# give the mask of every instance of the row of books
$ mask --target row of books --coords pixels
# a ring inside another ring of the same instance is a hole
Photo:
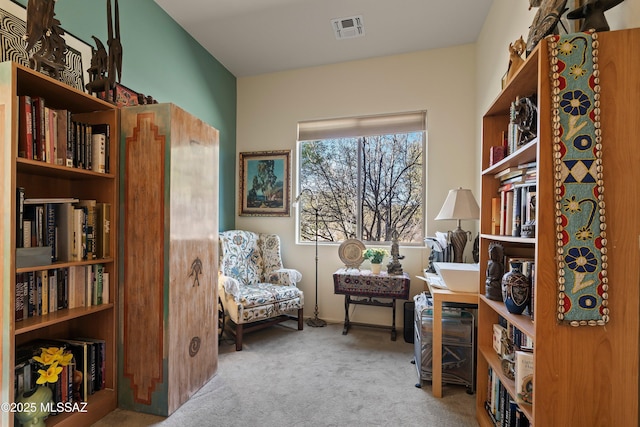
[[[101,339],[81,337],[83,338],[39,340],[25,344],[17,348],[14,381],[14,389],[17,396],[36,387],[36,382],[39,375],[37,371],[43,367],[33,358],[41,354],[43,348],[58,348],[73,355],[71,362],[67,366],[63,366],[57,382],[51,385],[54,403],[63,402],[86,402],[89,396],[106,387],[106,341]]]
[[[528,182],[515,183],[513,182],[501,185],[498,191],[498,195],[492,199],[491,211],[491,232],[495,235],[504,235],[516,237],[535,237],[535,233],[534,228],[529,228],[529,231],[525,231],[530,226],[535,223],[536,193],[536,181],[526,181]],[[524,225],[528,226],[523,229]]]
[[[62,261],[74,261],[106,258],[111,256],[110,247],[110,236],[111,204],[98,202],[94,200],[82,200],[71,198],[64,198],[56,199],[52,198],[28,199],[24,197],[24,188],[18,186],[17,193],[16,248],[43,247],[51,247],[51,262]]]
[[[529,427],[530,423],[528,419],[516,400],[511,396],[491,367],[489,369],[487,391],[487,399],[485,402],[485,408],[489,416],[496,427]]]
[[[70,111],[62,109],[54,109],[47,106],[44,98],[35,96],[22,95],[18,97],[19,109],[19,122],[18,157],[36,160],[58,165],[91,170],[101,173],[108,173],[110,169],[110,124],[88,124],[74,120]]]
[[[511,353],[516,350],[529,351],[529,352],[533,351],[533,340],[526,334],[506,320],[503,316],[499,316],[498,323],[493,325],[494,334],[493,337],[493,346],[495,351],[502,357],[512,355],[500,344],[504,343],[503,338],[508,339],[512,346]]]
[[[109,273],[105,271],[104,265],[99,263],[85,266],[72,266],[68,267],[17,273],[15,283],[15,321],[18,322],[31,317],[45,315],[59,310],[93,306],[109,302]]]

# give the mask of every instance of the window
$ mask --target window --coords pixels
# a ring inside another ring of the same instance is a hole
[[[316,121],[299,123],[299,168],[298,172],[300,193],[299,200],[299,241],[313,241],[316,237],[316,207],[317,211],[317,235],[319,241],[339,242],[349,238],[356,238],[369,242],[383,242],[392,240],[392,232],[397,232],[401,243],[422,243],[424,236],[424,197],[426,112],[404,114]]]

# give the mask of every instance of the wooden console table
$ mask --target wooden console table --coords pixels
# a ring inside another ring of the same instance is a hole
[[[346,335],[351,325],[382,328],[391,330],[391,340],[396,341],[395,317],[396,313],[396,299],[409,299],[410,279],[408,274],[390,276],[385,271],[375,275],[369,270],[343,269],[338,270],[333,274],[334,284],[334,294],[345,294],[345,321],[342,334]],[[388,326],[351,322],[349,318],[349,307],[351,305],[367,305],[392,308],[392,325]],[[391,299],[391,302],[383,302],[373,298]]]
[[[466,303],[478,306],[478,293],[468,293],[456,292],[446,289],[442,289],[434,286],[427,280],[427,284],[433,300],[433,330],[432,353],[432,393],[434,397],[442,398],[442,307],[444,302]]]

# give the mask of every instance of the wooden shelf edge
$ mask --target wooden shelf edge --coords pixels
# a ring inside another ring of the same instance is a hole
[[[536,238],[519,237],[503,235],[499,235],[485,234],[484,233],[479,236],[484,239],[497,241],[524,244],[529,244],[534,245],[536,242]]]
[[[111,173],[102,173],[80,168],[63,166],[45,162],[38,160],[34,160],[21,157],[16,158],[17,171],[43,175],[51,175],[68,177],[80,179],[94,178],[105,179],[115,179],[115,174]]]
[[[508,167],[515,167],[520,164],[527,163],[534,160],[536,158],[538,141],[540,140],[538,136],[531,141],[521,147],[515,152],[496,163],[488,167],[482,171],[482,175],[492,175]]]
[[[46,427],[69,427],[88,426],[92,425],[104,417],[109,413],[116,409],[117,405],[117,393],[112,389],[104,389],[90,396],[86,404],[83,409],[83,403],[80,403],[80,407],[84,412],[61,413],[55,416],[49,416],[46,422]]]
[[[494,311],[504,318],[510,323],[527,335],[535,342],[535,326],[533,321],[526,315],[517,315],[508,312],[504,303],[488,299],[485,295],[480,295],[480,300],[490,307]]]
[[[32,272],[37,271],[71,267],[72,266],[84,266],[96,264],[108,264],[114,262],[114,257],[104,258],[80,261],[71,261],[57,262],[50,264],[33,267],[26,267],[16,268],[16,274],[21,273]]]
[[[99,305],[88,307],[81,307],[77,308],[60,310],[43,316],[32,317],[22,321],[16,322],[15,327],[15,335],[27,333],[45,327],[64,322],[77,318],[89,315],[114,308],[113,302]]]

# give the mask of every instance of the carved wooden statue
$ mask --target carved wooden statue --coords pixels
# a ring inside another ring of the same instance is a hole
[[[521,35],[521,37],[513,43],[509,45],[509,63],[507,75],[507,82],[510,81],[517,71],[522,65],[524,61],[521,56],[525,52],[526,48],[526,44]]]
[[[100,40],[96,37],[92,36],[96,44],[96,49],[92,49],[92,53],[91,66],[88,70],[90,76],[90,80],[85,86],[89,92],[94,93],[105,92],[105,94],[114,89],[117,75],[117,81],[120,82],[122,69],[122,46],[120,41],[119,14],[118,0],[114,0],[115,18],[112,17],[111,6],[111,0],[107,0],[108,39],[107,43],[108,49],[108,53]]]
[[[489,259],[486,273],[485,292],[485,296],[491,300],[502,301],[502,291],[501,282],[503,274],[504,274],[503,257],[504,250],[501,244],[492,241],[489,246]]]
[[[26,51],[28,52],[35,47],[38,42],[41,42],[40,47],[30,57],[30,66],[38,72],[44,67],[54,78],[59,79],[60,73],[65,67],[65,59],[66,43],[63,37],[64,31],[60,26],[60,21],[54,17],[54,12],[55,0],[29,0],[27,4],[27,13],[26,32],[23,38],[27,42]]]

